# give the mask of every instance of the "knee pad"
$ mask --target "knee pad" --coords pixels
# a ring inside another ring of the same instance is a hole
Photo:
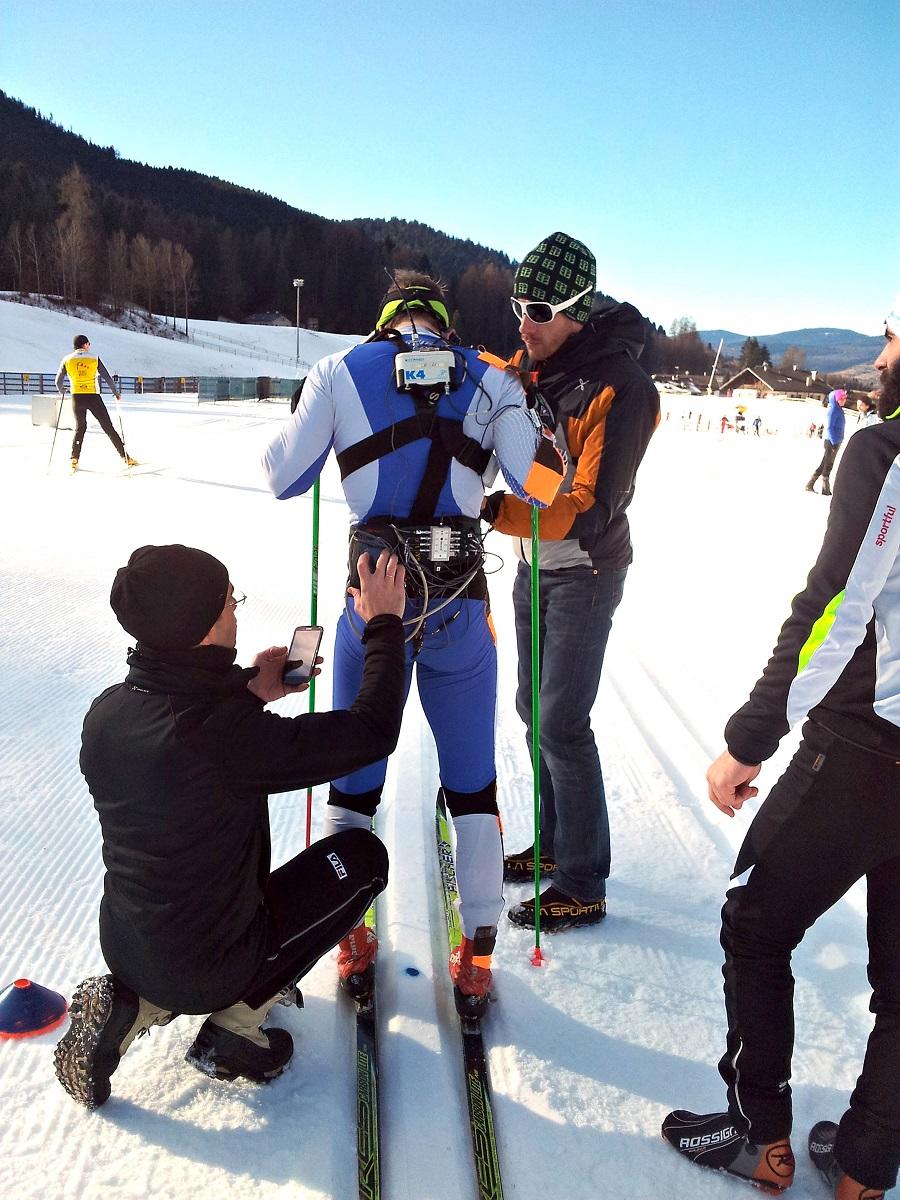
[[[366,792],[354,795],[339,790],[332,784],[329,789],[328,808],[333,807],[365,816],[368,820],[358,827],[369,828],[369,824],[374,816],[382,794],[382,786]]]
[[[496,778],[485,787],[475,792],[458,792],[443,786],[443,790],[449,812],[454,819],[463,816],[478,814],[488,814],[494,816],[499,816],[499,812],[496,797]]]

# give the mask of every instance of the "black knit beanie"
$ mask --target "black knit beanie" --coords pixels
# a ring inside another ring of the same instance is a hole
[[[594,256],[583,243],[562,232],[555,232],[539,243],[523,260],[516,273],[513,295],[520,299],[558,304],[570,299],[587,289],[585,295],[572,307],[564,310],[566,316],[582,324],[588,321],[596,288],[596,266]]]
[[[175,544],[164,546],[145,546],[133,551],[127,565],[118,570],[110,594],[111,606],[120,624],[141,643],[155,649],[180,649],[198,645],[216,622],[224,609],[230,574],[218,559],[201,550]]]

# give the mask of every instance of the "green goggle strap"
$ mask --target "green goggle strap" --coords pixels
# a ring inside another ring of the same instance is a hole
[[[392,320],[399,310],[414,309],[416,308],[432,312],[442,323],[444,327],[449,329],[450,325],[449,315],[446,306],[438,299],[422,299],[414,298],[409,300],[399,299],[390,301],[385,304],[374,327],[379,329]]]

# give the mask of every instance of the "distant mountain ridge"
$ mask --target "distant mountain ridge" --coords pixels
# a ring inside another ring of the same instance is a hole
[[[807,367],[823,372],[842,371],[866,361],[870,362],[878,355],[884,338],[864,335],[852,330],[829,327],[817,327],[767,334],[743,334],[721,329],[698,330],[699,338],[717,348],[720,338],[724,339],[722,353],[728,357],[739,357],[742,346],[749,336],[754,336],[761,345],[767,346],[773,361],[777,362],[789,347],[794,346],[805,351]]]

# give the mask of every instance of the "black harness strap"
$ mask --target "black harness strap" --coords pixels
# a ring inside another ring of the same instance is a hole
[[[441,490],[448,476],[453,455],[439,429],[432,434],[430,450],[421,482],[408,517],[410,523],[427,522],[433,520]]]
[[[447,449],[448,458],[454,458],[480,475],[485,471],[492,454],[474,439],[463,434],[461,422],[434,416],[433,408],[422,406],[416,414],[389,426],[350,446],[336,456],[342,479],[379,458],[423,438],[432,438],[433,447],[439,441]],[[431,453],[426,477],[431,467]]]
[[[437,406],[442,392],[431,387],[412,385],[407,390],[415,405],[415,414],[368,436],[336,455],[342,480],[372,462],[419,440],[429,439],[431,443],[423,477],[407,521],[427,523],[433,519],[440,493],[449,474],[452,458],[481,476],[487,468],[492,455],[479,442],[463,433],[462,421],[437,416]],[[405,350],[407,345],[395,329],[384,329],[369,337],[368,341],[389,340]],[[450,383],[451,390],[459,384]]]
[[[424,414],[418,413],[370,435],[336,455],[342,480],[360,468],[393,451],[430,435],[430,422],[426,425],[421,418]]]

